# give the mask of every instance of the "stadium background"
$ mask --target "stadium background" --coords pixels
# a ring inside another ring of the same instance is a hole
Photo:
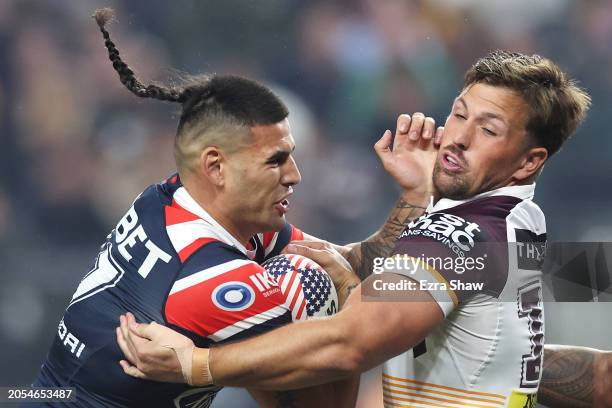
[[[89,16],[96,7],[111,6],[117,10],[119,23],[109,28],[124,58],[143,80],[169,81],[179,73],[219,72],[245,75],[267,82],[290,104],[297,159],[304,178],[293,199],[289,220],[310,233],[340,243],[364,238],[381,223],[398,193],[377,162],[371,146],[387,127],[393,129],[397,113],[423,111],[443,122],[466,68],[490,49],[501,48],[549,56],[575,75],[594,97],[589,119],[565,149],[547,165],[537,187],[536,199],[546,213],[550,241],[611,241],[610,207],[612,172],[609,121],[612,104],[612,2],[601,0],[578,1],[560,0],[483,2],[468,0],[407,1],[397,0],[310,1],[284,0],[165,1],[1,0],[0,5],[0,325],[0,385],[26,385],[33,379],[50,343],[63,310],[101,242],[141,189],[173,172],[172,143],[179,106],[134,97],[119,82],[107,58],[100,33]],[[547,305],[547,341],[612,348],[611,303]],[[216,407],[249,406],[230,393],[216,402]],[[362,406],[377,406],[363,399]]]

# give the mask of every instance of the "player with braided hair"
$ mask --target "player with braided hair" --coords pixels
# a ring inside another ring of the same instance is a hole
[[[150,186],[142,192],[105,241],[91,269],[83,278],[66,309],[48,355],[34,384],[38,387],[75,387],[78,407],[177,406],[208,407],[221,386],[193,388],[186,384],[162,384],[126,377],[118,363],[122,353],[116,343],[117,316],[131,310],[140,321],[155,322],[173,328],[203,347],[255,335],[292,322],[296,306],[259,264],[277,255],[290,242],[303,239],[306,235],[285,220],[293,188],[302,178],[292,155],[295,145],[289,124],[287,107],[269,88],[249,79],[226,75],[197,76],[177,87],[143,84],[121,57],[105,26],[113,17],[110,8],[96,11],[94,18],[102,33],[109,57],[123,85],[138,97],[181,103],[182,109],[174,145],[177,173],[161,183]],[[298,391],[276,392],[252,391],[261,405],[312,407],[340,407],[354,405],[357,382],[355,378]],[[400,204],[393,210],[391,218],[402,224],[421,214],[427,195],[415,190],[418,205]],[[372,238],[389,245],[397,233],[398,222],[390,223]],[[349,287],[341,283],[336,285],[340,304],[348,297]],[[186,372],[189,384],[199,382],[198,373]],[[425,127],[433,134],[433,123]]]

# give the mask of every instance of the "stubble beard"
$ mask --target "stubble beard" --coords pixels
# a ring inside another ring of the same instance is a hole
[[[439,198],[446,198],[454,200],[463,200],[471,197],[473,194],[470,193],[470,185],[465,174],[449,174],[445,172],[440,163],[436,160],[433,173],[433,183],[436,194]]]

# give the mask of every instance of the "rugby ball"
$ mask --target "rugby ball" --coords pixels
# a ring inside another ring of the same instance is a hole
[[[318,317],[330,316],[336,313],[338,309],[338,298],[336,290],[330,277],[324,269],[311,259],[297,254],[283,254],[269,259],[262,265],[269,276],[277,282],[285,299],[285,303],[292,312],[293,321],[305,320]]]

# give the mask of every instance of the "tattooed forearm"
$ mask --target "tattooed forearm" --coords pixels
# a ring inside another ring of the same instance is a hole
[[[555,408],[586,407],[591,407],[593,399],[594,369],[594,363],[597,351],[592,349],[579,347],[547,346],[544,352],[543,371],[538,394],[538,402]]]
[[[370,237],[359,244],[353,247],[347,256],[347,259],[362,281],[372,273],[372,262],[375,257],[385,257],[390,255],[399,236],[407,224],[421,216],[425,211],[425,207],[407,202],[400,198],[381,229]]]

